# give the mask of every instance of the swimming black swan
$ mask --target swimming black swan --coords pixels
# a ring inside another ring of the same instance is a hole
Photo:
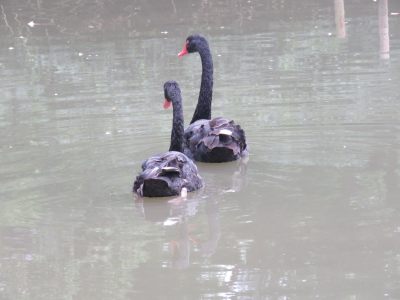
[[[183,192],[197,190],[203,186],[202,178],[199,176],[197,168],[193,161],[183,154],[183,146],[184,125],[181,92],[179,86],[175,81],[169,81],[164,84],[164,93],[165,97],[164,108],[168,108],[172,101],[173,111],[173,118],[170,147],[168,152],[158,155],[152,156],[142,163],[142,171],[134,182],[133,191],[141,196],[148,197],[157,197],[179,195]]]
[[[197,105],[189,127],[185,130],[184,137],[184,153],[195,160],[205,162],[224,162],[236,160],[248,154],[244,130],[232,120],[220,117],[211,119],[211,111],[213,80],[213,62],[209,46],[207,40],[203,37],[199,35],[192,35],[187,38],[183,50],[177,55],[180,57],[189,53],[198,52],[201,58],[202,68],[201,86]]]

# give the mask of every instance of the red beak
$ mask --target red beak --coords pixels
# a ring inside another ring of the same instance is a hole
[[[163,105],[164,109],[168,109],[171,105],[171,102],[166,99],[165,98],[164,103]]]
[[[181,52],[178,53],[178,57],[181,57],[187,54],[188,54],[187,46],[186,42]]]

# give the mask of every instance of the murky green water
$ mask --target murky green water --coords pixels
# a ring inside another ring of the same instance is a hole
[[[384,1],[344,1],[345,23],[334,23],[341,18],[340,1],[255,1],[117,1],[5,0],[0,3],[0,179],[0,299],[400,299],[400,293],[400,101],[400,4],[389,0],[390,53],[380,53],[386,47],[377,11]],[[187,201],[139,200],[131,194],[132,183],[144,159],[168,148],[172,112],[162,110],[163,97],[162,84],[167,80],[176,79],[182,87],[186,122],[191,118],[197,97],[201,70],[199,56],[176,57],[187,35],[197,31],[208,37],[214,57],[215,79],[213,114],[233,118],[245,128],[251,153],[248,161],[218,165],[198,164],[206,187],[189,195]]]

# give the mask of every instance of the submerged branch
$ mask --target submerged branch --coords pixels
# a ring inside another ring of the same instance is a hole
[[[2,14],[3,16],[3,18],[7,28],[8,28],[13,35],[15,34],[13,29],[12,28],[9,24],[7,18],[3,5],[0,5]]]

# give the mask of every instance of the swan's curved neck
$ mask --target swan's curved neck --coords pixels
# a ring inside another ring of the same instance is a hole
[[[173,117],[171,135],[171,139],[169,151],[176,151],[184,153],[183,152],[183,145],[184,127],[184,123],[182,103],[182,99],[180,93],[178,93],[173,96],[172,102],[173,106]]]
[[[199,96],[197,105],[193,117],[192,116],[191,124],[198,120],[203,119],[211,119],[212,89],[213,91],[213,65],[212,56],[207,42],[199,47],[198,51],[200,55],[202,64],[202,71],[201,84]]]

